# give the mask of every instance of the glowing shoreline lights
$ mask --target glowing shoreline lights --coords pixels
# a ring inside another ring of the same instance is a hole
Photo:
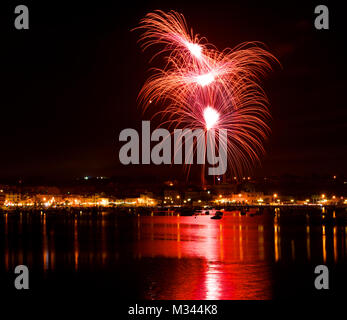
[[[226,129],[228,133],[227,155],[230,174],[240,176],[251,170],[255,164],[259,162],[265,151],[263,146],[270,132],[268,122],[271,117],[267,106],[268,102],[265,94],[259,83],[262,77],[272,69],[271,65],[279,61],[259,43],[254,42],[242,44],[233,49],[226,49],[220,52],[204,38],[200,38],[188,29],[186,21],[182,14],[172,11],[168,13],[159,10],[152,13],[147,14],[138,27],[142,32],[139,42],[144,50],[154,45],[161,47],[154,57],[163,56],[165,60],[165,66],[160,69],[153,69],[153,73],[146,82],[140,92],[139,99],[144,111],[151,107],[162,106],[155,112],[154,117],[159,116],[162,122],[170,127],[184,129],[204,129],[204,134],[211,129],[215,130],[215,135],[218,140],[218,129]]]

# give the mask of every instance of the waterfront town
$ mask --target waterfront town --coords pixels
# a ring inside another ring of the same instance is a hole
[[[218,206],[240,205],[259,206],[269,205],[273,206],[308,205],[347,206],[347,180],[333,176],[329,178],[316,177],[311,179],[294,177],[268,178],[260,178],[244,177],[238,180],[224,181],[220,178],[213,184],[204,186],[198,185],[188,185],[173,180],[158,182],[148,183],[118,181],[114,178],[85,176],[78,179],[72,184],[59,186],[49,185],[25,184],[22,180],[15,184],[0,184],[0,206],[2,210],[26,209],[73,208],[90,208],[94,207],[101,208],[124,207],[161,207],[176,208],[185,207],[202,208]],[[303,192],[300,188],[304,190],[312,190]]]

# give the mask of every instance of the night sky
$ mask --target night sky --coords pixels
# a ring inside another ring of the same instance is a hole
[[[184,14],[190,27],[221,49],[234,46],[246,41],[262,41],[281,62],[283,68],[277,67],[263,82],[269,99],[272,116],[272,132],[261,167],[255,169],[255,175],[307,174],[347,174],[346,131],[347,127],[346,84],[346,32],[344,10],[338,2],[281,2],[273,3],[265,1],[172,1],[129,1],[126,8],[116,1],[105,2],[100,0],[92,2],[64,1],[26,1],[1,3],[0,93],[1,119],[0,133],[1,141],[0,178],[35,177],[67,178],[88,175],[104,175],[108,176],[148,174],[169,175],[182,172],[181,168],[140,166],[136,168],[122,166],[118,159],[119,146],[118,135],[122,129],[139,127],[141,121],[149,118],[140,112],[136,100],[138,92],[149,74],[148,69],[155,66],[148,51],[143,54],[137,42],[140,33],[130,31],[146,13],[157,9],[178,11]],[[314,6],[327,3],[330,11],[330,30],[315,30],[314,25]],[[15,18],[14,9],[17,4],[26,4],[30,11],[30,30],[15,30],[13,23]]]

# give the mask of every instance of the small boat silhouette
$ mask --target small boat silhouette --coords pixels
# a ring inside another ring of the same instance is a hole
[[[223,212],[219,211],[217,211],[214,216],[211,217],[211,219],[222,219],[223,215]]]

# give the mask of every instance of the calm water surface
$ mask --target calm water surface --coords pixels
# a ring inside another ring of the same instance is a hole
[[[26,264],[30,271],[30,287],[33,293],[64,291],[97,294],[105,291],[124,299],[262,299],[301,297],[318,294],[314,287],[314,267],[319,264],[329,265],[331,277],[331,289],[329,294],[339,296],[344,293],[347,282],[345,272],[347,264],[347,212],[331,210],[290,211],[278,210],[265,211],[259,216],[243,216],[237,211],[226,214],[222,220],[211,220],[209,216],[138,216],[115,212],[85,212],[81,213],[59,212],[51,213],[37,212],[8,213],[0,215],[0,250],[1,292],[13,292],[14,267],[19,264]]]

